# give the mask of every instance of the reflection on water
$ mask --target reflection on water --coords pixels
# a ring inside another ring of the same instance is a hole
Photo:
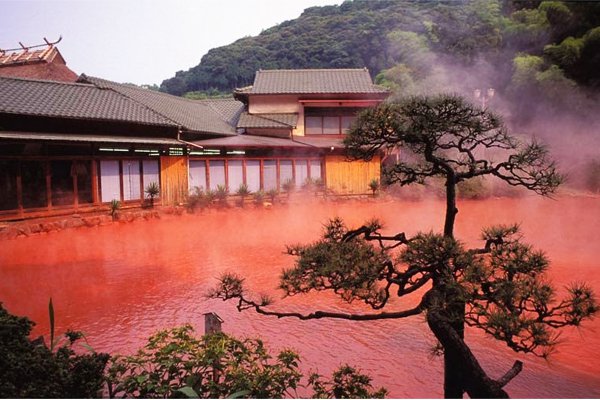
[[[290,347],[300,351],[304,368],[327,374],[344,362],[356,365],[375,378],[375,385],[388,387],[391,397],[442,397],[442,360],[430,354],[435,343],[422,317],[393,321],[359,322],[324,320],[315,321],[279,320],[250,312],[238,313],[233,303],[205,299],[204,295],[223,271],[234,271],[246,277],[248,288],[257,293],[269,293],[279,300],[281,294],[275,290],[281,269],[292,264],[293,259],[283,254],[285,245],[315,239],[328,218],[339,215],[355,226],[374,216],[380,218],[391,233],[404,231],[410,236],[421,230],[440,230],[443,219],[443,203],[438,201],[410,202],[380,201],[313,204],[275,207],[269,210],[231,209],[159,220],[66,231],[0,243],[0,299],[13,314],[26,315],[38,323],[33,334],[48,333],[47,306],[49,297],[53,298],[59,332],[70,328],[84,331],[93,347],[100,351],[127,353],[136,349],[156,330],[190,322],[202,332],[204,312],[215,311],[225,320],[224,331],[240,336],[261,336],[273,350]],[[573,280],[587,280],[600,293],[600,280],[596,272],[598,249],[596,245],[600,232],[600,201],[596,198],[564,198],[548,200],[531,197],[526,199],[498,199],[460,203],[456,236],[471,245],[476,245],[481,226],[496,223],[520,222],[529,242],[546,250],[553,263],[550,273],[559,287]],[[600,397],[600,364],[595,360],[600,351],[600,324],[597,318],[578,330],[567,330],[562,337],[564,342],[549,361],[514,353],[477,331],[467,331],[467,341],[493,378],[501,376],[517,358],[525,362],[524,371],[506,387],[513,397]],[[272,307],[308,312],[316,309],[351,310],[362,306],[344,304],[331,295],[320,293],[280,300]],[[392,305],[398,308],[414,304],[415,299],[397,299]]]

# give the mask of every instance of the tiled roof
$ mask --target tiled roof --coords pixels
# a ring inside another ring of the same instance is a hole
[[[80,119],[85,120],[106,120],[164,126],[176,126],[172,122],[150,109],[112,90],[104,90],[92,85],[84,84],[0,77],[0,113]]]
[[[79,81],[81,82],[90,83],[100,88],[113,90],[132,100],[149,108],[171,121],[181,126],[184,130],[192,132],[231,135],[236,133],[235,126],[230,125],[221,114],[202,102],[191,100],[152,90],[140,88],[132,85],[122,84],[98,78],[88,76],[81,74]]]
[[[234,136],[194,141],[193,143],[205,147],[232,147],[243,148],[266,147],[298,148],[297,147],[305,148],[310,147],[305,144],[294,141],[290,139],[248,135],[238,135]]]
[[[237,125],[238,128],[292,128],[297,126],[298,114],[294,113],[280,114],[250,114],[244,111],[241,116]]]
[[[104,135],[86,135],[66,134],[27,132],[22,132],[0,131],[0,138],[4,139],[21,140],[51,141],[64,142],[88,142],[112,144],[143,144],[169,146],[181,146],[181,142],[175,139],[155,137],[138,137],[126,136]]]
[[[344,148],[343,138],[337,137],[320,137],[317,135],[315,136],[293,136],[293,140],[300,143],[313,147],[324,149],[329,149],[333,148],[338,149]]]
[[[244,88],[236,92],[242,94],[348,94],[353,93],[368,94],[387,94],[387,90],[372,83],[368,70],[364,69],[307,69],[303,70],[259,70],[255,76],[254,85],[250,88]]]
[[[245,107],[243,103],[239,101],[232,98],[227,99],[216,99],[196,100],[199,102],[209,107],[214,111],[221,115],[225,120],[229,124],[233,126],[237,126],[240,116],[244,110]]]

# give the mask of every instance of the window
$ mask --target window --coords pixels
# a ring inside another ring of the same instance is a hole
[[[196,187],[200,190],[204,190],[207,189],[206,180],[206,161],[189,160],[189,189],[192,194]]]
[[[159,164],[158,160],[142,160],[143,176],[143,188],[144,192],[147,187],[152,183],[159,185]]]
[[[300,188],[301,187],[305,184],[308,177],[308,162],[305,160],[297,160],[295,163],[295,181],[296,187]]]
[[[22,189],[23,205],[26,208],[41,207],[46,207],[47,205],[46,172],[45,163],[38,161],[23,161],[21,164],[21,169]]]
[[[238,190],[243,183],[243,165],[241,160],[228,160],[228,178],[229,192],[233,194]]]
[[[17,161],[1,160],[0,163],[0,210],[9,210],[18,208],[17,195],[17,174],[18,166]]]
[[[251,192],[256,192],[260,190],[260,161],[256,160],[246,160],[246,181],[248,188]]]
[[[220,160],[210,160],[209,163],[210,185],[210,190],[216,190],[218,185],[225,187],[225,162]]]
[[[60,206],[61,205],[72,205],[74,202],[74,193],[73,176],[75,172],[72,167],[72,161],[68,160],[58,160],[50,162],[51,180],[51,193],[52,205]]]
[[[361,109],[357,108],[337,107],[339,108],[325,108],[307,107],[305,110],[305,134],[310,135],[316,135],[320,134],[329,135],[339,135],[347,133],[357,113]]]
[[[139,200],[141,197],[141,193],[140,162],[137,160],[122,160],[123,172],[123,196],[124,200]]]
[[[101,202],[109,202],[113,200],[120,200],[121,197],[119,166],[119,161],[115,160],[102,160],[100,163],[100,172],[101,194]]]
[[[78,204],[93,203],[92,183],[91,166],[91,161],[78,160],[73,162],[72,169],[72,174],[76,175],[77,183],[77,188]]]
[[[281,160],[280,163],[280,188],[282,188],[285,183],[289,181],[294,183],[293,178],[293,165],[291,160]]]
[[[276,160],[265,160],[263,164],[264,190],[267,191],[274,189],[277,189],[277,164]]]
[[[313,180],[316,179],[320,179],[322,178],[321,169],[321,162],[318,160],[311,160],[310,163],[310,175]]]

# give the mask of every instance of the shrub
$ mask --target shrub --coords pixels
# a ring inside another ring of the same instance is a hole
[[[110,214],[113,220],[114,220],[117,218],[118,214],[118,212],[121,206],[121,202],[119,200],[113,199],[109,205]]]
[[[244,206],[245,198],[251,194],[251,192],[248,188],[247,184],[241,183],[236,192],[236,194],[240,197],[239,201],[239,205],[243,207]]]
[[[148,343],[133,356],[114,356],[107,377],[109,397],[170,398],[174,397],[215,398],[285,398],[298,397],[297,391],[303,377],[299,367],[300,358],[297,353],[289,349],[282,350],[274,358],[260,339],[237,339],[222,332],[199,337],[194,336],[194,330],[189,324],[181,327],[160,331],[150,337]],[[307,384],[313,388],[313,397],[326,398],[363,398],[383,397],[387,392],[384,388],[372,393],[371,378],[348,366],[343,366],[333,373],[332,381],[327,381],[317,374],[311,374]]]
[[[289,198],[290,193],[294,191],[295,187],[295,183],[292,179],[288,179],[282,184],[282,188],[283,190]]]
[[[262,205],[264,201],[265,194],[264,191],[260,190],[256,192],[255,192],[253,196],[254,201],[256,205]]]
[[[457,184],[457,193],[460,198],[467,199],[483,199],[489,197],[490,193],[489,189],[486,184],[485,180],[481,177],[477,177],[471,179],[467,181],[463,181]]]
[[[28,339],[34,323],[27,318],[11,315],[0,302],[0,369],[1,373],[0,384],[0,398],[98,398],[103,382],[103,372],[109,358],[108,354],[92,352],[88,354],[78,355],[73,351],[73,345],[82,338],[82,334],[75,332],[66,332],[67,344],[58,347],[56,352],[52,352],[45,344],[42,337],[32,341]]]
[[[225,185],[217,185],[216,192],[215,190],[214,196],[215,194],[215,198],[219,203],[221,205],[225,205],[229,192]]]
[[[369,189],[372,191],[373,195],[374,197],[380,188],[380,184],[378,180],[376,179],[372,179],[369,183]]]

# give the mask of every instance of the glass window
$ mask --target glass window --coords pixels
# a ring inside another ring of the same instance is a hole
[[[281,160],[280,163],[280,188],[287,182],[289,181],[294,182],[293,177],[293,164],[291,160]]]
[[[189,160],[189,188],[190,192],[194,191],[196,187],[203,191],[207,189],[206,180],[206,162],[202,160],[203,161],[193,160]]]
[[[229,192],[233,194],[238,190],[243,183],[243,167],[242,160],[228,160],[228,178]]]
[[[249,191],[256,192],[260,190],[260,161],[256,160],[246,160],[246,181]]]
[[[210,190],[216,190],[218,185],[225,186],[225,161],[221,160],[209,160],[210,186]]]
[[[323,134],[322,117],[320,116],[307,116],[305,119],[305,133],[308,134]]]
[[[113,160],[102,160],[100,163],[101,202],[109,202],[113,200],[120,200],[121,198],[119,167],[119,161]]]
[[[16,161],[10,161],[8,160],[4,161],[0,160],[0,210],[9,210],[18,208],[17,191],[16,182],[17,184],[17,175],[18,165]]]
[[[141,186],[140,163],[138,160],[122,160],[123,172],[123,196],[124,200],[132,200],[141,199]]]
[[[143,184],[144,194],[146,188],[152,183],[160,184],[159,165],[158,160],[142,160],[143,176]]]
[[[47,206],[46,170],[43,162],[37,161],[23,161],[21,164],[21,172],[22,188],[23,206],[26,208],[43,207]]]
[[[69,160],[56,160],[50,162],[51,186],[51,193],[52,205],[60,206],[61,205],[70,205],[74,204],[74,191],[73,176],[75,172],[73,168],[73,162]]]
[[[76,176],[77,182],[78,204],[93,203],[92,183],[91,166],[91,161],[76,160],[78,161],[73,161],[72,170],[72,174]]]
[[[344,134],[348,132],[351,126],[355,119],[355,117],[353,116],[342,116],[341,119],[341,125],[342,133],[344,133]]]
[[[306,180],[308,177],[308,164],[307,160],[296,160],[295,165],[295,179],[296,187],[300,187],[305,184]]]
[[[321,167],[321,162],[318,160],[311,160],[310,163],[310,175],[313,180],[316,179],[320,179],[322,178]]]
[[[265,160],[263,164],[264,191],[268,191],[273,189],[277,189],[277,165],[276,160]]]
[[[327,116],[323,117],[323,134],[339,134],[341,133],[340,128],[340,117],[336,116]]]

